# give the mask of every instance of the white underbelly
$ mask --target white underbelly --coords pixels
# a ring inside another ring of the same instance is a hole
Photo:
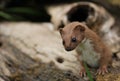
[[[94,45],[90,44],[90,40],[86,40],[86,42],[82,44],[81,44],[77,47],[77,51],[80,51],[81,55],[80,53],[80,60],[84,61],[85,62],[89,65],[93,67],[97,67],[99,64],[100,54],[94,51],[93,46]]]
[[[85,52],[82,52],[81,56],[81,60],[82,60],[88,64],[89,65],[93,67],[97,67],[99,64],[99,62],[98,62],[100,58],[100,55],[96,53],[91,51],[92,52],[87,51],[83,51]]]

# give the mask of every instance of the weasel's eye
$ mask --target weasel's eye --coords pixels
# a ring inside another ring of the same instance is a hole
[[[65,41],[62,42],[64,46],[65,42]]]
[[[72,38],[71,40],[72,42],[76,42],[77,41],[76,38]]]

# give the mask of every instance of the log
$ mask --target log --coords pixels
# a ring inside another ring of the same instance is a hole
[[[59,35],[58,31],[54,30],[54,28],[53,24],[49,23],[39,23],[41,24],[35,23],[23,22],[19,23],[11,22],[3,22],[5,23],[0,23],[0,43],[1,41],[0,48],[0,81],[83,81],[88,80],[88,77],[86,77],[82,79],[79,75],[79,70],[80,66],[78,61],[77,60],[75,51],[70,52],[66,52],[63,47],[60,35]],[[112,79],[111,78],[117,81],[120,79],[120,69],[119,71],[120,65],[120,60],[118,59],[114,59],[114,62],[112,63],[113,67],[109,68],[110,71],[111,72],[103,76],[95,76],[96,69],[94,68],[90,68],[90,70],[93,76],[96,81],[109,81]]]
[[[0,77],[0,79],[7,81],[6,78],[10,81],[54,81],[79,81],[77,80],[83,81],[85,81],[76,76],[79,73],[76,71],[79,71],[79,65],[75,57],[75,51],[68,54],[64,49],[61,43],[61,40],[59,35],[57,31],[53,32],[52,30],[53,25],[51,24],[45,23],[47,24],[40,24],[22,23],[2,23],[0,26],[0,32],[1,44],[2,44],[0,48],[0,75],[4,77]]]

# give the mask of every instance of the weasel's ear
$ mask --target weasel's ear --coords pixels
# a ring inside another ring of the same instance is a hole
[[[62,35],[63,30],[62,29],[64,28],[59,28],[60,35],[61,33]]]
[[[85,31],[85,27],[80,25],[78,25],[73,29],[76,30],[81,30],[79,31],[83,32]]]

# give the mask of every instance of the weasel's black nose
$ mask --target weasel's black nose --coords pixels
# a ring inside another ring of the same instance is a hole
[[[69,47],[65,48],[66,51],[70,51],[73,50]]]

